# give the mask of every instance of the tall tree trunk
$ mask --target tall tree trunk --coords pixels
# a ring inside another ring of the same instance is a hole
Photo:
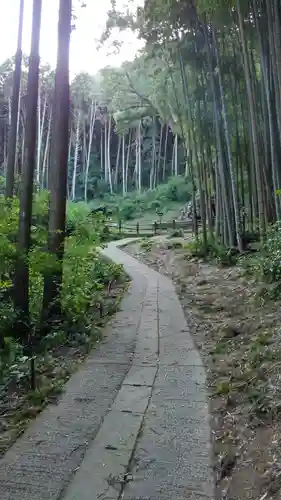
[[[19,111],[20,82],[21,78],[22,50],[23,15],[24,13],[24,0],[20,0],[19,22],[18,33],[17,50],[15,58],[15,65],[13,86],[11,127],[10,131],[8,149],[7,169],[6,178],[6,191],[5,193],[7,199],[13,196],[14,184],[14,178],[18,131]]]
[[[137,150],[138,158],[138,191],[140,194],[142,187],[142,171],[141,152],[141,120],[140,120],[138,125],[137,132],[137,142],[138,146]]]
[[[117,191],[118,187],[118,183],[119,167],[120,157],[121,147],[122,137],[120,136],[118,136],[118,142],[117,153],[116,162],[115,171],[114,182],[115,188]]]
[[[71,186],[72,188],[70,181],[70,167],[71,161],[72,143],[72,131],[71,122],[69,125],[69,133],[68,152],[68,166],[67,185],[67,196],[69,200],[71,197]]]
[[[76,127],[75,142],[74,163],[73,167],[72,188],[72,201],[75,201],[76,195],[76,177],[77,173],[78,157],[79,152],[80,134],[80,132],[81,110],[79,108],[78,114]]]
[[[165,135],[164,152],[163,162],[162,175],[162,182],[164,182],[166,177],[166,173],[167,155],[167,150],[168,136],[169,128],[167,124],[166,126]]]
[[[107,156],[107,163],[108,173],[108,177],[110,192],[112,195],[113,191],[112,181],[111,164],[111,129],[112,119],[111,114],[109,120],[108,124],[108,128],[107,145],[107,150],[106,148]]]
[[[241,0],[236,0],[238,18],[238,22],[242,48],[246,82],[249,105],[251,128],[253,152],[253,156],[255,165],[257,189],[259,220],[259,228],[262,239],[264,238],[265,232],[265,224],[264,201],[262,181],[260,160],[259,156],[258,139],[257,123],[255,109],[255,104],[249,62],[247,43],[245,39],[244,24],[241,11]]]
[[[178,176],[178,134],[176,134],[175,139],[175,140],[174,144],[175,148],[174,165],[174,175],[177,176]]]
[[[25,137],[26,133],[25,132],[26,127],[25,126],[24,120],[22,120],[22,136],[21,153],[21,157],[18,174],[21,174],[23,170],[24,162],[25,143]]]
[[[108,138],[108,132],[107,121],[105,121],[104,130],[104,143],[103,147],[104,159],[104,179],[107,184],[108,182],[108,177],[109,179],[108,172],[108,160],[107,145],[108,141],[107,136]]]
[[[18,334],[20,334],[23,342],[28,341],[29,313],[29,273],[28,256],[31,240],[31,231],[32,209],[34,174],[36,159],[37,112],[39,72],[39,49],[41,20],[42,0],[33,0],[32,36],[27,88],[28,94],[26,132],[26,147],[23,174],[20,197],[19,229],[18,238],[18,261],[16,265],[14,285],[14,297],[15,309],[19,312],[18,319]]]
[[[86,203],[87,201],[87,196],[88,182],[89,170],[91,153],[93,136],[95,123],[97,105],[96,100],[92,100],[91,106],[90,117],[89,137],[88,150],[86,163],[85,182],[84,197]]]
[[[46,112],[47,104],[47,96],[45,95],[42,112],[41,114],[41,103],[40,88],[40,84],[39,86],[38,107],[38,117],[37,138],[37,159],[36,174],[36,178],[38,189],[40,186],[40,178],[41,158],[43,141],[43,137],[45,121]]]
[[[151,159],[150,176],[150,186],[149,184],[150,189],[153,189],[153,184],[155,168],[156,152],[156,133],[155,118],[153,116],[153,128],[152,147],[152,155]]]
[[[50,272],[46,274],[44,281],[44,291],[42,315],[43,324],[47,320],[51,320],[60,318],[61,312],[61,291],[63,279],[63,264],[66,214],[67,188],[68,158],[69,126],[70,97],[69,82],[69,51],[71,27],[72,0],[60,0],[58,30],[58,51],[55,84],[54,107],[53,136],[55,138],[53,150],[53,156],[50,168],[50,208],[49,223],[48,246],[49,252],[55,256],[57,261],[56,267]]]
[[[48,122],[48,126],[45,144],[44,154],[43,158],[42,171],[41,185],[41,189],[43,189],[48,186],[47,185],[47,181],[48,175],[46,175],[47,169],[47,163],[50,146],[51,124],[52,126],[52,111],[51,109]]]
[[[215,48],[217,64],[217,70],[219,86],[220,93],[222,114],[225,136],[226,145],[227,153],[231,184],[234,211],[234,215],[236,234],[237,242],[239,251],[242,252],[243,250],[243,245],[241,235],[241,230],[239,208],[236,182],[233,161],[232,153],[231,149],[229,129],[228,124],[225,103],[225,99],[224,92],[221,75],[219,55],[216,40],[215,33],[213,30],[213,37]]]
[[[128,177],[129,165],[131,149],[132,131],[133,130],[130,130],[129,135],[127,151],[126,164],[125,181],[125,191],[127,194],[128,188]]]
[[[40,180],[40,159],[41,139],[41,97],[40,78],[40,74],[39,76],[39,85],[38,94],[37,115],[37,148],[36,169],[36,176],[37,190]]]
[[[159,183],[160,177],[161,156],[162,150],[163,132],[163,125],[161,122],[160,129],[160,135],[158,153],[157,165],[156,178],[156,185],[160,184]]]
[[[124,197],[126,194],[126,187],[125,170],[125,136],[123,133],[122,138],[122,193]]]

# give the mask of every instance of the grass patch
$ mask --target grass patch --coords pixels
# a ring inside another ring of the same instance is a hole
[[[140,244],[141,249],[145,250],[147,252],[151,252],[153,244],[153,242],[152,241],[148,239],[145,239],[141,241]]]

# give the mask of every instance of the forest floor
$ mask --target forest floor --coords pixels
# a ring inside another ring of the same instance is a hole
[[[207,369],[214,452],[214,470],[216,485],[217,498],[232,500],[267,500],[271,498],[280,498],[281,488],[281,430],[280,421],[281,399],[281,339],[280,335],[281,301],[264,300],[260,297],[261,285],[245,274],[245,269],[242,264],[227,268],[200,261],[187,259],[187,251],[182,246],[182,240],[164,240],[160,237],[154,239],[132,243],[123,250],[173,280],[190,328]]]
[[[94,345],[100,341],[105,324],[118,309],[120,301],[127,286],[127,278],[125,274],[120,280],[112,284],[111,288],[106,287],[104,291],[103,307],[101,312],[99,307],[93,309],[89,315],[91,322],[88,329],[80,329],[76,326],[73,331],[61,332],[57,338],[51,336],[43,352],[37,351],[35,361],[35,390],[31,390],[31,380],[30,359],[15,360],[11,375],[5,385],[0,388],[0,459],[20,435],[24,432],[31,420],[35,418],[49,403],[55,403],[58,398],[64,390],[64,385],[73,373],[79,368]]]

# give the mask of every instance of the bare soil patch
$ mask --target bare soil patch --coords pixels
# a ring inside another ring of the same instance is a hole
[[[209,387],[214,456],[214,469],[217,499],[240,500],[256,500],[281,499],[281,336],[280,331],[281,309],[281,300],[263,301],[259,296],[259,285],[250,277],[246,277],[243,269],[239,265],[229,268],[186,259],[187,251],[183,248],[173,248],[173,242],[150,241],[145,245],[138,242],[127,246],[124,250],[173,280],[190,328],[206,366]]]

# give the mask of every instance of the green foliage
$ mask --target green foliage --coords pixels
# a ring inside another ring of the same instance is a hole
[[[140,247],[147,252],[150,252],[152,249],[152,245],[153,245],[152,241],[148,239],[144,239],[142,242],[141,240]]]
[[[255,265],[257,270],[260,274],[262,278],[266,281],[270,283],[277,282],[281,281],[281,224],[279,221],[271,230],[265,243],[261,249],[260,255],[258,257],[255,261]]]
[[[248,256],[242,261],[243,263],[246,275],[254,276],[258,281],[262,281],[257,291],[256,296],[260,298],[274,300],[280,297],[281,285],[281,224],[280,221],[274,225],[269,232],[266,241],[261,245],[258,253],[254,254],[254,256]]]
[[[192,188],[192,184],[188,178],[184,178],[179,176],[180,177],[175,177],[170,179],[168,183],[166,184],[159,185],[157,189],[156,188],[157,197],[156,199],[160,201],[176,201],[186,203],[191,200]]]
[[[122,274],[122,266],[118,266],[102,258],[97,250],[106,234],[105,218],[103,214],[98,213],[92,214],[90,206],[83,203],[69,203],[67,209],[67,233],[63,266],[62,304],[64,316],[61,321],[70,325],[77,324],[86,326],[87,318],[91,322],[91,311],[103,300],[105,287],[114,280],[119,279]],[[4,345],[2,355],[4,366],[7,358],[6,353],[12,351],[13,343],[6,345],[5,339],[12,336],[16,339],[17,334],[12,330],[16,315],[11,298],[13,278],[17,254],[17,234],[19,210],[18,198],[14,198],[8,206],[3,196],[0,196],[0,313],[1,317],[0,336]],[[56,258],[47,251],[48,221],[48,192],[43,192],[34,196],[33,207],[32,236],[32,246],[29,253],[28,259],[30,278],[30,309],[32,334],[39,331],[43,294],[43,276],[49,271],[53,271],[57,264]],[[56,335],[55,342],[59,341]],[[44,339],[45,344],[49,339]]]
[[[215,391],[217,395],[226,395],[230,393],[231,387],[229,380],[219,381],[216,387],[216,391]]]
[[[188,178],[177,176],[179,177],[172,178],[165,184],[161,184],[155,189],[151,190],[147,190],[141,193],[131,193],[124,197],[111,195],[103,197],[103,204],[112,210],[114,216],[119,219],[124,220],[131,220],[140,216],[147,212],[153,212],[158,218],[160,212],[163,213],[169,210],[173,203],[186,203],[191,200],[192,186]]]
[[[118,211],[118,215],[121,220],[133,220],[137,213],[137,204],[133,202],[135,201],[129,199],[125,199],[123,203],[121,205]]]
[[[0,378],[3,379],[7,374],[11,370],[15,372],[16,366],[19,363],[25,362],[26,357],[23,357],[22,346],[19,345],[13,338],[9,337],[4,337],[2,343],[0,351]]]
[[[189,243],[185,246],[187,253],[186,258],[199,258],[208,260],[215,260],[219,264],[223,266],[228,266],[235,265],[237,261],[237,254],[231,251],[230,249],[219,244],[213,240],[208,240],[206,245],[202,239],[198,239]]]

